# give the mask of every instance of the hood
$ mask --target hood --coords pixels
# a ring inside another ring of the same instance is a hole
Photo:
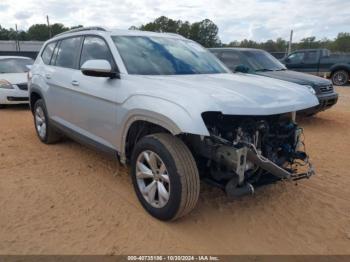
[[[153,88],[147,88],[147,95],[151,95],[163,98],[169,101],[174,101],[189,112],[195,112],[200,113],[208,111],[218,111],[224,114],[241,115],[270,115],[296,111],[316,106],[318,102],[317,98],[305,87],[291,83],[270,78],[254,75],[235,73],[237,74],[216,74],[194,75],[158,76],[137,76],[142,83]]]
[[[12,84],[16,84],[27,83],[27,73],[2,73],[4,74],[0,74],[0,80],[5,80],[11,83]]]
[[[318,86],[322,86],[329,85],[332,83],[329,80],[316,76],[309,74],[294,71],[288,70],[283,70],[281,71],[272,71],[260,72],[256,72],[256,74],[264,76],[282,80],[302,85]]]

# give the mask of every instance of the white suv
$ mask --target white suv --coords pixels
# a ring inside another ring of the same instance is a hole
[[[200,178],[226,190],[229,195],[235,197],[253,192],[254,186],[263,180],[298,179],[310,176],[313,172],[307,156],[302,150],[301,130],[295,122],[295,111],[315,106],[319,101],[307,88],[291,83],[253,75],[233,74],[209,52],[197,43],[174,34],[133,31],[107,31],[101,28],[80,28],[57,36],[45,43],[32,68],[29,86],[31,108],[33,112],[36,131],[40,140],[45,143],[55,143],[63,134],[100,149],[117,155],[122,163],[130,163],[132,169],[131,174],[137,196],[144,208],[152,215],[162,220],[172,220],[184,215],[194,208],[200,191]],[[296,172],[296,165],[303,161],[308,168],[301,173]]]

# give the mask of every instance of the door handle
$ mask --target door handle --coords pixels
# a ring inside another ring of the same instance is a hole
[[[51,79],[51,74],[47,73],[46,72],[45,76],[47,79]]]
[[[76,80],[74,80],[70,83],[74,86],[79,86],[79,82]]]

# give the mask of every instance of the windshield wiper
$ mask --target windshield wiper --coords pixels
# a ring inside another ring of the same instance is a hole
[[[275,71],[271,69],[261,68],[263,69],[258,69],[254,71],[258,72],[262,72],[271,71]]]

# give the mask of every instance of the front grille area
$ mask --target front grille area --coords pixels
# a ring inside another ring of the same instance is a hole
[[[21,84],[17,84],[18,88],[22,90],[28,90],[28,84],[27,83],[23,83]]]
[[[319,89],[320,87],[320,92],[323,93],[329,93],[333,92],[333,85],[328,85],[326,86],[320,86]]]

